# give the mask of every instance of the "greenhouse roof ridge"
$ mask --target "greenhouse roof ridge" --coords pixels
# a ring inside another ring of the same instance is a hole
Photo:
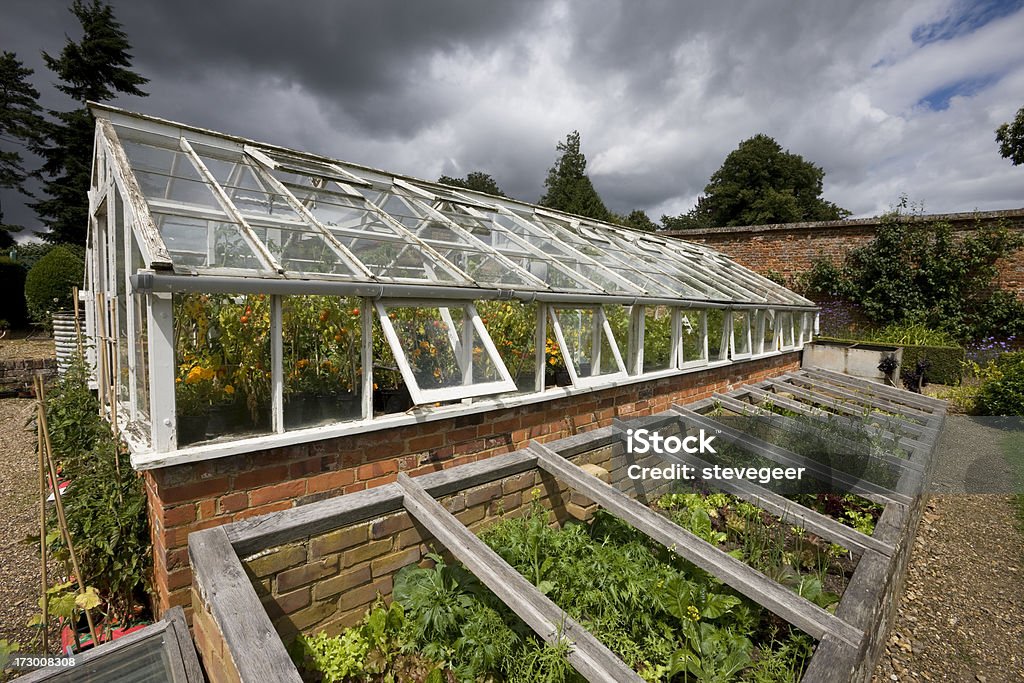
[[[269,283],[309,291],[377,288],[378,296],[457,296],[461,289],[467,298],[512,298],[554,301],[594,301],[814,309],[815,303],[701,245],[562,212],[513,199],[489,195],[98,104],[88,104],[97,120],[96,145],[121,192],[145,269],[154,270],[153,276],[136,278],[136,285],[172,290],[235,287],[237,291],[268,291]]]

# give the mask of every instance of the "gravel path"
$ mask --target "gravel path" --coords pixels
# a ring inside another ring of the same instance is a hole
[[[938,492],[928,500],[911,556],[906,586],[887,648],[875,672],[875,681],[1023,682],[1024,673],[1024,534],[1019,528],[1009,493],[1014,490],[1014,473],[1000,445],[1007,435],[984,421],[956,416],[949,418],[938,453],[939,461],[932,489]]]
[[[38,506],[38,476],[34,424],[25,426],[35,409],[35,401],[28,399],[0,399],[0,638],[19,643],[24,652],[39,652],[36,629],[27,627],[26,623],[37,610],[40,587],[39,557],[37,547],[24,542],[29,537],[38,538],[39,529]],[[51,586],[58,575],[59,566],[52,562],[48,564]],[[58,648],[53,645],[57,629],[51,628],[51,648],[55,653]]]

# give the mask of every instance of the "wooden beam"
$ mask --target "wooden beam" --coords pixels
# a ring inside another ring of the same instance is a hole
[[[684,417],[689,425],[709,430],[724,440],[750,450],[753,454],[764,457],[787,467],[804,467],[812,477],[823,482],[833,481],[853,493],[870,498],[877,498],[886,502],[911,503],[911,498],[878,485],[860,479],[852,475],[821,464],[810,458],[793,452],[729,427],[722,423],[674,404],[672,409]]]
[[[223,636],[225,646],[237,670],[240,680],[246,683],[301,683],[301,679],[238,557],[232,547],[222,526],[191,533],[188,538],[188,550],[195,586],[204,602],[208,605],[211,616]]]
[[[890,401],[886,399],[843,388],[834,384],[827,380],[817,379],[801,372],[793,372],[781,376],[788,381],[801,384],[811,390],[815,390],[821,393],[830,393],[846,401],[851,402],[877,410],[895,413],[906,419],[915,421],[923,425],[931,415],[926,412]]]
[[[812,426],[806,423],[741,401],[729,395],[716,393],[711,397],[723,407],[733,412],[752,417],[762,417],[768,419],[785,430],[800,433],[810,430]],[[908,459],[887,453],[872,455],[895,467],[922,472],[923,466]],[[843,447],[856,450],[863,446],[842,437],[833,435],[829,437]],[[855,427],[869,433],[873,433],[866,430],[867,425],[856,425],[851,421],[837,422],[843,418],[836,416],[837,423],[845,427]],[[825,425],[829,420],[817,416],[806,416]]]
[[[580,492],[635,528],[690,562],[817,639],[830,633],[854,648],[858,647],[864,636],[862,632],[714,546],[696,536],[622,493],[613,487],[588,474],[550,449],[534,441],[529,447],[537,456],[540,467],[570,485],[573,490]]]
[[[397,484],[403,492],[405,509],[414,517],[485,585],[548,644],[567,642],[571,645],[567,657],[571,665],[591,683],[642,682],[642,678],[584,628],[569,616],[471,532],[407,474],[403,472],[398,475]]]
[[[779,395],[762,389],[757,385],[745,385],[743,388],[730,393],[734,396],[739,397],[746,395],[759,402],[769,402],[781,408],[807,416],[823,420],[830,419],[839,419],[850,425],[860,424],[845,416],[831,413],[797,401],[788,399]],[[925,443],[901,435],[883,427],[865,423],[864,427],[869,433],[878,435],[888,442],[910,451],[920,446],[929,447]]]
[[[947,401],[900,389],[883,384],[817,367],[809,367],[803,369],[806,373],[862,390],[874,393],[932,413],[940,410],[944,411],[947,405]]]
[[[925,468],[923,464],[909,459],[913,452],[908,452],[908,457],[900,457],[887,453],[869,453],[870,457],[875,458],[899,470],[899,479],[894,490],[912,496],[920,493]],[[761,417],[770,421],[785,431],[797,434],[804,434],[812,431],[812,426],[789,417],[768,411],[721,394],[716,393],[712,397],[729,410],[754,417]],[[836,435],[831,435],[827,438],[855,454],[865,447]],[[810,415],[808,419],[818,421],[822,424],[827,424],[827,420]],[[852,423],[847,426],[863,430],[866,426],[854,425]],[[835,420],[842,420],[840,416],[835,416]]]

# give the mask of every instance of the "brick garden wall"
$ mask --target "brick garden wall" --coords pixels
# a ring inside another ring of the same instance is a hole
[[[879,224],[879,218],[720,228],[701,230],[670,231],[663,234],[706,245],[729,256],[737,262],[762,274],[773,271],[784,275],[788,283],[809,269],[816,260],[825,258],[837,264],[841,263],[850,250],[871,241]],[[977,229],[979,225],[991,225],[1000,222],[1015,231],[1024,232],[1024,209],[973,213],[941,214],[926,216],[926,220],[949,222],[957,234],[965,235]],[[1000,265],[1000,285],[1024,296],[1024,250],[1020,250]]]
[[[153,542],[155,607],[158,614],[175,605],[183,606],[190,616],[191,580],[187,547],[188,533],[394,481],[400,470],[415,476],[513,451],[526,446],[531,439],[547,442],[610,424],[613,417],[627,418],[649,415],[667,410],[673,402],[686,403],[731,389],[734,385],[757,381],[799,368],[799,351],[646,382],[626,385],[534,404],[338,438],[151,470],[144,472]]]

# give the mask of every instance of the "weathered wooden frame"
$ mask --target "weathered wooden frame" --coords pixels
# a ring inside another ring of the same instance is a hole
[[[825,611],[655,513],[641,503],[572,464],[567,458],[625,440],[624,422],[544,445],[534,442],[524,450],[411,479],[403,474],[396,483],[194,533],[188,538],[195,588],[210,603],[212,618],[222,632],[227,649],[246,652],[235,660],[242,681],[298,681],[298,675],[242,567],[241,557],[402,510],[408,511],[546,640],[563,639],[570,643],[570,663],[590,681],[637,680],[621,661],[564,615],[433,499],[531,470],[542,469],[682,556],[820,641],[802,680],[806,683],[843,680],[868,680],[886,640],[921,511],[923,487],[931,474],[931,455],[945,416],[945,405],[864,382],[859,391],[919,410],[929,431],[915,444],[906,471],[916,473],[912,494],[885,490],[863,492],[885,504],[873,536],[866,536],[750,482],[718,482],[719,487],[846,548],[860,559],[834,615]],[[705,426],[726,434],[730,428],[698,412],[715,406],[714,397],[646,419],[644,425]],[[766,457],[787,461],[801,457],[756,441],[744,443]],[[839,379],[806,372],[793,375],[825,391],[837,387]],[[720,396],[733,402],[741,397],[758,398],[745,386]],[[685,455],[686,462],[700,464],[700,459]]]

